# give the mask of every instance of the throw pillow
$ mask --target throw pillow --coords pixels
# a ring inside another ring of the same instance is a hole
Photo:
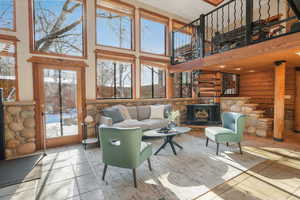
[[[121,113],[117,107],[110,107],[112,108],[107,108],[102,111],[103,115],[112,119],[113,123],[116,123],[124,121],[124,119],[122,115],[121,114]]]
[[[164,119],[164,105],[151,105],[150,108],[151,112],[150,115],[150,119]]]
[[[116,107],[118,108],[122,116],[125,120],[130,120],[131,118],[131,117],[126,106],[122,105],[117,105]]]

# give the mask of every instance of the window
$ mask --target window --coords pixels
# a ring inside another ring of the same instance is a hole
[[[147,64],[142,64],[141,67],[141,97],[144,98],[165,98],[166,96],[166,74],[164,69],[159,67],[157,67]]]
[[[185,98],[192,97],[192,73],[190,72],[181,72],[179,73],[175,73],[174,76],[174,82],[173,86],[174,96],[176,98]]]
[[[0,87],[3,91],[3,96],[5,101],[12,101],[16,100],[16,60],[15,47],[15,43],[10,41],[0,39]]]
[[[132,40],[133,36],[132,32],[133,28],[133,24],[134,8],[118,3],[114,3],[103,0],[100,1],[98,0],[97,11],[96,9],[97,24],[97,28],[96,32],[97,36],[97,44],[108,46],[128,49],[132,49]]]
[[[237,74],[226,73],[222,73],[223,77],[222,78],[222,96],[238,96],[239,94],[240,76]]]
[[[9,30],[14,30],[15,28],[14,5],[15,0],[1,0],[0,11],[0,29]]]
[[[165,55],[166,53],[166,33],[167,29],[166,29],[168,21],[168,19],[160,18],[162,17],[152,16],[152,15],[145,12],[141,12],[140,27],[140,32],[141,51],[144,52],[155,54]]]
[[[97,98],[102,98],[125,99],[132,98],[132,63],[128,62],[119,61],[111,60],[98,59],[97,62]]]
[[[50,53],[62,55],[79,56],[84,56],[84,41],[83,36],[84,30],[84,0],[53,0],[49,1],[45,0],[33,0],[33,4],[34,36],[34,45],[33,50],[37,52]]]

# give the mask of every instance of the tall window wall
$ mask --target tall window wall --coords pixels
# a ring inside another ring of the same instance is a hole
[[[167,82],[169,85],[167,70],[168,65],[163,63],[168,63],[169,59],[169,42],[170,29],[169,25],[175,25],[169,22],[170,18],[148,10],[116,0],[96,0],[96,9],[92,11],[88,10],[86,4],[91,4],[91,1],[85,0],[28,0],[29,19],[28,23],[30,26],[29,41],[21,41],[22,45],[30,42],[30,53],[27,57],[43,55],[45,57],[52,56],[64,59],[87,61],[87,48],[92,48],[91,45],[87,46],[87,41],[91,40],[87,36],[87,31],[95,31],[95,40],[96,52],[99,50],[109,51],[112,56],[108,57],[100,55],[95,59],[96,67],[96,97],[99,99],[119,99],[142,98],[161,98],[170,97],[167,93]],[[16,30],[15,6],[24,5],[18,0],[0,0],[0,82],[0,87],[4,89],[5,97],[8,100],[16,99],[18,95],[17,78],[17,67],[16,43],[15,33],[9,33],[9,31],[24,31],[20,25],[20,30]],[[88,12],[95,12],[95,22],[91,19],[87,22],[86,16]],[[89,26],[93,30],[86,30],[86,23],[94,24],[95,23],[95,27]],[[124,55],[119,54],[126,54],[135,59],[123,59]],[[148,57],[151,62],[145,62],[142,57]],[[182,96],[189,96],[188,92],[182,92]],[[6,38],[15,37],[14,41]],[[161,61],[152,61],[157,59]]]
[[[84,11],[85,5],[85,0],[53,0],[49,1],[45,0],[32,0],[32,12],[31,12],[33,21],[32,34],[33,38],[31,50],[36,53],[40,53],[61,55],[74,56],[81,57],[85,55],[85,43],[84,45],[85,37],[85,15]]]
[[[97,3],[96,13],[97,35],[97,44],[100,45],[120,48],[129,49],[133,49],[134,34],[133,34],[134,8],[128,5],[123,4],[105,0],[98,0]]]

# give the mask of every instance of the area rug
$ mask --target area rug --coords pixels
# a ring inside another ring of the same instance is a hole
[[[105,183],[101,180],[101,176],[103,169],[101,154],[101,149],[94,149],[86,152],[89,162],[93,169],[99,186],[103,192],[106,199],[146,199],[155,200],[162,199],[167,200],[186,199],[194,199],[205,193],[211,189],[241,174],[247,170],[266,160],[265,158],[244,151],[243,155],[240,154],[237,145],[231,144],[228,148],[225,144],[220,146],[220,153],[218,157],[216,154],[216,144],[210,143],[208,147],[205,147],[205,139],[188,135],[183,135],[175,138],[176,141],[183,146],[183,150],[177,149],[177,157],[173,154],[170,146],[166,146],[157,156],[152,155],[151,159],[153,171],[149,171],[148,167],[146,162],[137,169],[138,185],[138,190],[133,187],[132,173],[131,170],[114,167],[109,167]],[[153,151],[157,150],[163,141],[160,139],[146,141],[153,143]]]
[[[42,171],[41,168],[41,161],[44,156],[43,154],[37,154],[39,155],[34,155],[27,157],[10,160],[0,161],[0,188],[25,182],[41,178]]]

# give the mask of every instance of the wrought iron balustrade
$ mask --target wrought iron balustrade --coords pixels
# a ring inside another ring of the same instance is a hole
[[[192,60],[196,58],[203,57],[252,44],[268,40],[288,34],[300,31],[299,18],[299,13],[294,14],[293,0],[232,0],[204,15],[202,15],[191,23],[177,30],[173,31],[172,36],[172,48],[173,52],[172,57],[172,64],[176,64]]]

